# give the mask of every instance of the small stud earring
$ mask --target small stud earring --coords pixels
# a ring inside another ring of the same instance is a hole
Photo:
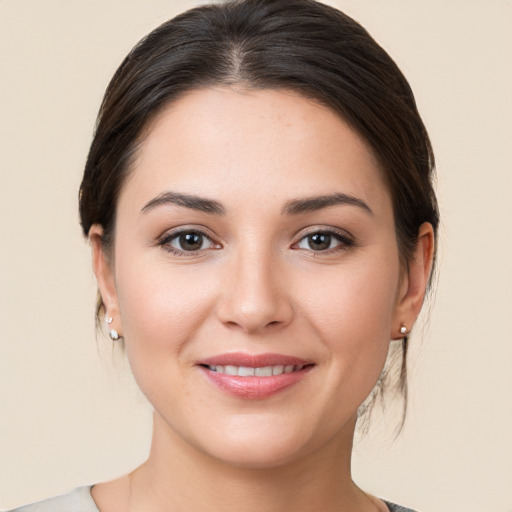
[[[105,317],[105,321],[107,324],[111,324],[113,320],[113,318],[108,316],[107,314]]]
[[[112,340],[115,341],[119,339],[119,335],[115,329],[111,329],[109,332],[109,335]]]
[[[403,323],[400,328],[400,333],[404,335],[407,333],[407,328]]]

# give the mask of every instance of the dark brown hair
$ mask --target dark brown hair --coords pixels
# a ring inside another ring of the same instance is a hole
[[[80,215],[83,232],[86,237],[92,224],[100,224],[104,229],[103,242],[106,251],[112,245],[115,228],[115,214],[118,194],[128,174],[144,129],[162,108],[189,90],[216,85],[236,85],[251,89],[288,89],[319,102],[337,113],[367,140],[375,152],[387,179],[393,203],[397,240],[403,265],[411,259],[418,240],[418,229],[422,223],[429,222],[437,234],[438,208],[433,187],[434,157],[426,130],[418,112],[410,86],[392,59],[357,22],[336,9],[312,0],[236,0],[192,9],[161,25],[139,42],[124,60],[111,80],[102,103],[80,190]],[[406,395],[406,366],[407,338],[401,346],[401,366],[398,388]],[[103,306],[100,298],[98,313]]]

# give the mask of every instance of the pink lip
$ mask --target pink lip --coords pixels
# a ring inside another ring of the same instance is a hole
[[[198,362],[199,367],[211,383],[223,391],[236,397],[257,400],[268,398],[302,380],[314,366],[310,361],[295,357],[276,354],[269,354],[253,355],[241,353],[232,353],[211,357]],[[228,365],[250,367],[256,368],[260,367],[282,365],[305,366],[301,369],[293,372],[265,377],[254,376],[244,377],[220,373],[210,370],[208,366],[219,366],[224,366]]]

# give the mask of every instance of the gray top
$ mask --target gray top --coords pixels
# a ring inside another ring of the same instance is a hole
[[[84,486],[76,489],[68,494],[52,498],[15,509],[9,512],[100,512],[92,498],[90,491],[92,486]],[[390,512],[416,512],[411,509],[390,503],[385,500]]]
[[[17,508],[9,512],[100,512],[92,498],[90,491],[92,486],[84,486],[78,488],[67,494],[47,499],[42,501]]]

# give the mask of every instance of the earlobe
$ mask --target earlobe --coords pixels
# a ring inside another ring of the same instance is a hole
[[[404,278],[403,287],[400,291],[400,295],[395,313],[395,317],[393,325],[392,339],[399,339],[404,337],[404,326],[406,327],[405,332],[409,333],[419,314],[424,300],[429,281],[433,263],[435,238],[433,229],[431,223],[423,223],[420,227],[418,233],[418,243],[414,255],[408,266],[406,280]]]
[[[93,269],[95,274],[104,308],[106,317],[110,320],[108,327],[109,332],[115,332],[119,338],[120,327],[121,329],[119,310],[114,276],[113,263],[111,260],[110,255],[106,253],[105,247],[103,241],[103,227],[97,223],[90,227],[89,238],[91,244]]]

